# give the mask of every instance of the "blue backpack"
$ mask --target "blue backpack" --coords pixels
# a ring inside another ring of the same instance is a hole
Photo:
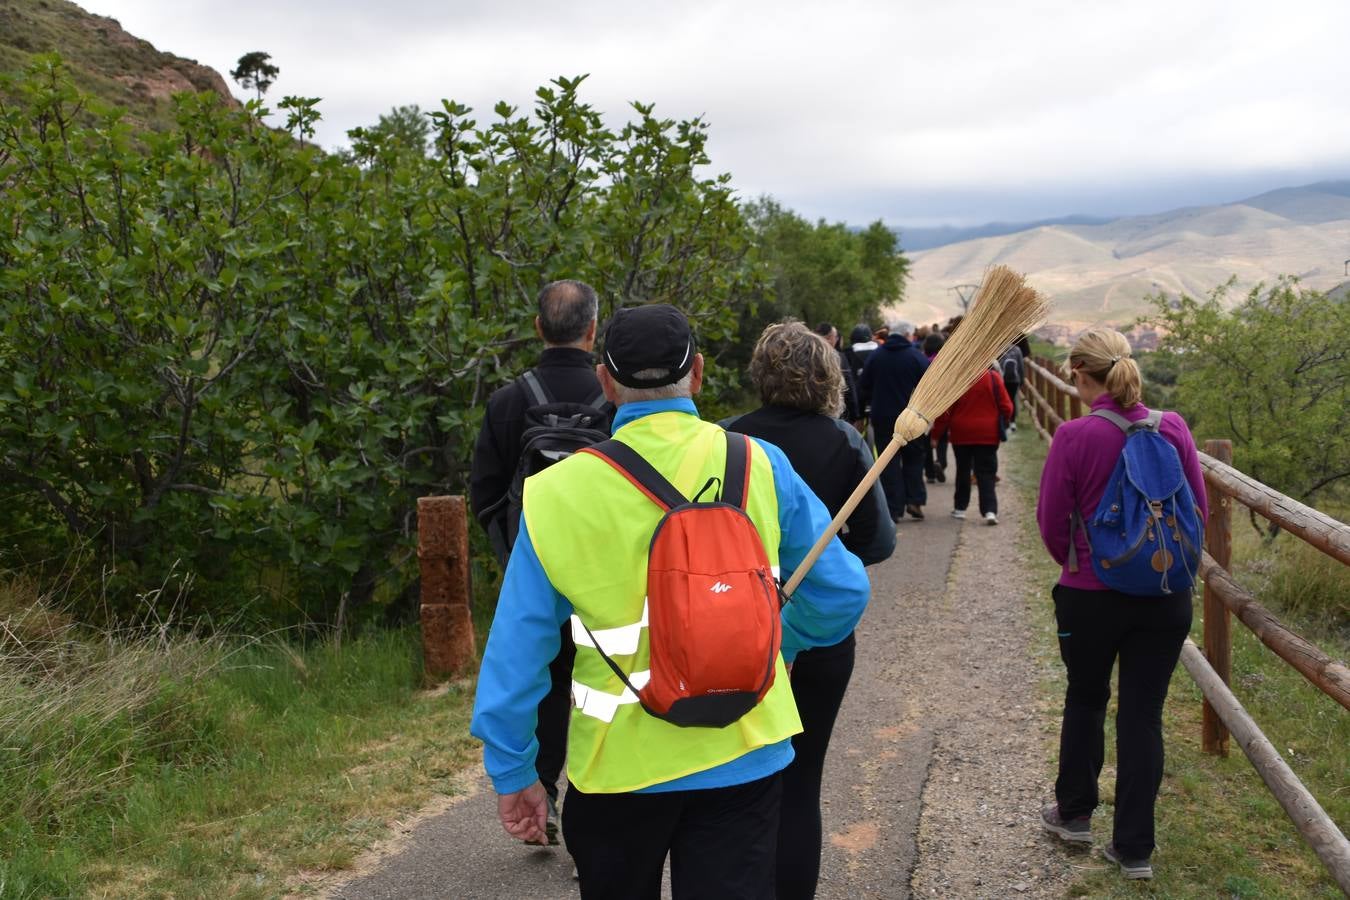
[[[1158,432],[1162,411],[1153,411],[1144,419],[1133,423],[1109,410],[1095,410],[1090,414],[1111,421],[1126,434],[1126,442],[1091,521],[1085,524],[1075,509],[1073,517],[1088,541],[1095,575],[1108,587],[1129,595],[1160,596],[1188,590],[1194,583],[1202,546],[1202,525],[1199,509],[1175,447]],[[1077,552],[1070,552],[1070,571],[1077,571]]]

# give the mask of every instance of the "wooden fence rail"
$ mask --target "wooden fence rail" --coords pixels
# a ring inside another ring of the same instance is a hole
[[[1188,639],[1183,647],[1181,661],[1241,746],[1256,770],[1296,827],[1346,893],[1350,895],[1350,842],[1299,780],[1277,750],[1258,728],[1224,681],[1220,678],[1194,644]]]
[[[1238,502],[1342,563],[1350,564],[1350,526],[1285,496],[1232,467],[1230,441],[1208,441],[1199,457],[1211,499],[1211,514],[1206,526],[1206,548],[1198,573],[1204,582],[1204,654],[1188,639],[1181,660],[1205,696],[1202,729],[1204,751],[1226,755],[1229,732],[1237,738],[1250,762],[1343,890],[1350,896],[1350,843],[1307,791],[1230,691],[1231,659],[1230,614],[1238,617],[1263,643],[1325,693],[1350,710],[1350,669],[1280,623],[1253,595],[1234,580],[1230,571],[1232,501]],[[1023,387],[1030,397],[1035,429],[1048,443],[1063,422],[1083,414],[1077,391],[1052,372],[1054,364],[1044,359],[1029,360]]]

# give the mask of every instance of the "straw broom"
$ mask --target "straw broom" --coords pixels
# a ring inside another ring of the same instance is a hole
[[[1041,323],[1047,315],[1049,306],[1046,298],[1025,284],[1024,277],[1005,266],[995,266],[987,271],[972,308],[921,378],[906,408],[897,418],[893,438],[879,454],[874,464],[785,585],[783,593],[790,596],[888,464],[905,444],[925,434],[936,419],[961,397],[998,356],[1019,337]]]

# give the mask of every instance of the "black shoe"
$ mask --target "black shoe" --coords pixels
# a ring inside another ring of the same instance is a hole
[[[922,520],[924,517],[921,507],[915,504],[907,504],[904,510],[912,517],[917,520]]]
[[[939,483],[946,483],[945,469],[939,469],[936,474],[936,478]]]

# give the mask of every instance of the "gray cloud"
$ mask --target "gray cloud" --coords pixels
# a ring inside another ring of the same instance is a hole
[[[446,96],[474,106],[484,120],[497,100],[528,107],[536,87],[559,75],[591,74],[582,95],[616,125],[628,118],[630,100],[654,102],[660,115],[676,118],[704,115],[711,124],[713,169],[732,172],[743,193],[770,193],[808,214],[852,221],[969,221],[991,211],[996,219],[1036,208],[1031,217],[1076,212],[1123,212],[1142,197],[1201,196],[1226,184],[1251,192],[1279,185],[1262,179],[1350,172],[1350,125],[1343,98],[1350,71],[1343,45],[1350,32],[1350,5],[1341,0],[1289,0],[1274,8],[1265,0],[1137,0],[1132,4],[1061,0],[995,4],[974,0],[812,3],[694,0],[681,4],[498,2],[367,2],[285,3],[238,0],[227,9],[206,0],[88,0],[93,11],[118,17],[129,30],[163,48],[227,71],[245,50],[268,50],[283,71],[271,93],[323,97],[320,143],[340,146],[349,127],[370,123],[394,105],[415,103],[432,110]]]

